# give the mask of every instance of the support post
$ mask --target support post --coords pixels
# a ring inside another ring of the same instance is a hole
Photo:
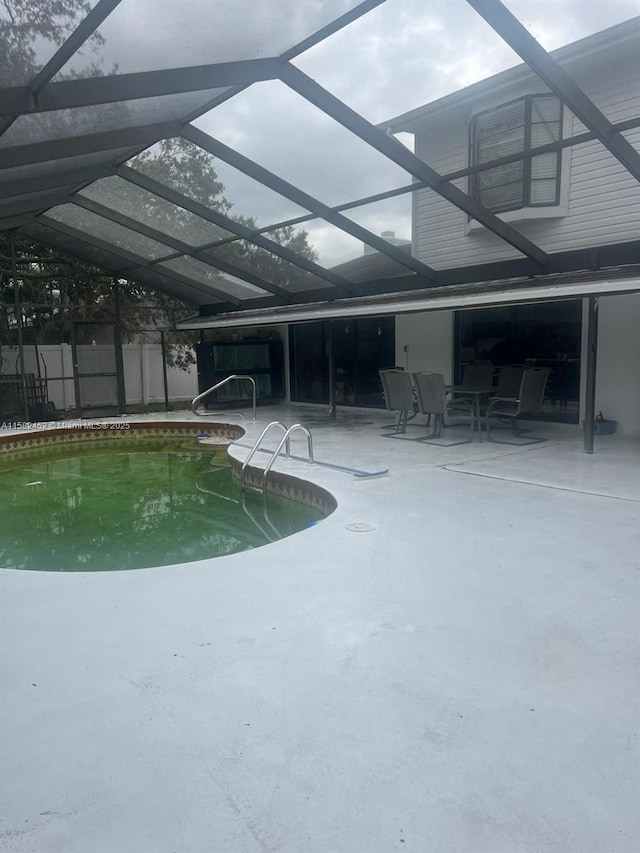
[[[170,411],[169,404],[168,379],[167,369],[165,332],[161,329],[161,348],[162,360],[163,382],[164,391],[165,411]]]
[[[146,362],[146,344],[140,341],[139,348],[140,383],[141,391],[141,404],[143,408],[146,407],[149,402],[149,396],[148,389],[149,385],[148,376],[148,370]]]
[[[81,396],[80,383],[79,378],[78,343],[77,339],[75,314],[73,304],[70,302],[69,309],[70,335],[72,350],[73,380],[74,384],[75,410],[75,415],[78,420],[82,417]]]
[[[585,415],[583,424],[584,436],[584,452],[592,454],[594,450],[595,406],[597,358],[598,318],[599,297],[591,295],[588,299],[587,328],[587,354],[585,400]]]
[[[117,387],[118,407],[120,416],[124,415],[126,408],[126,395],[124,381],[124,369],[122,345],[121,326],[120,286],[118,278],[114,276],[113,281],[115,309],[115,320],[114,337]]]
[[[29,402],[26,375],[24,348],[22,316],[19,293],[19,286],[17,272],[17,266],[15,244],[15,237],[12,231],[9,236],[11,257],[15,315],[18,341],[20,371],[24,410],[25,421],[30,422]]]
[[[327,344],[328,352],[329,393],[329,417],[331,422],[335,422],[337,417],[336,404],[335,367],[334,332],[334,321],[329,319],[328,326],[328,340]]]

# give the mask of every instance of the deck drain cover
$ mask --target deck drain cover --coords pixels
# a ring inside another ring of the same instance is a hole
[[[351,523],[346,525],[346,530],[354,532],[370,532],[376,530],[375,526],[368,523]]]

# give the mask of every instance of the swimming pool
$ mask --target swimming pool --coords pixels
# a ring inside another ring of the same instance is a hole
[[[187,563],[256,548],[300,531],[324,517],[333,507],[310,495],[307,502],[269,493],[268,498],[241,491],[224,447],[198,444],[194,425],[184,430],[139,429],[119,440],[73,434],[42,444],[28,440],[20,449],[0,454],[0,567],[48,571],[105,571]]]

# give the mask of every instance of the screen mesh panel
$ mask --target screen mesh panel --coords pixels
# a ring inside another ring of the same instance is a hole
[[[277,56],[358,5],[359,0],[323,0],[319,2],[285,2],[281,0],[199,0],[181,0],[180,4],[172,0],[123,0],[99,28],[102,43],[94,60],[101,73],[127,73]],[[73,57],[60,72],[60,76],[74,74],[87,75],[86,66]]]
[[[101,240],[150,260],[168,256],[174,253],[171,248],[97,214],[72,204],[68,204],[48,210],[46,216]]]
[[[99,180],[81,191],[81,195],[132,218],[184,242],[193,247],[208,244],[233,235],[218,226],[119,177],[115,176]]]

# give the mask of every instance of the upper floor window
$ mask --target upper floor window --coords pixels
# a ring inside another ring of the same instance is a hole
[[[523,153],[521,159],[477,173],[471,177],[471,195],[488,209],[496,213],[524,208],[556,205],[560,203],[561,155],[558,151],[529,156],[532,149],[561,139],[563,118],[562,102],[553,95],[536,95],[523,98],[474,116],[471,127],[471,165],[477,165],[510,155]]]

